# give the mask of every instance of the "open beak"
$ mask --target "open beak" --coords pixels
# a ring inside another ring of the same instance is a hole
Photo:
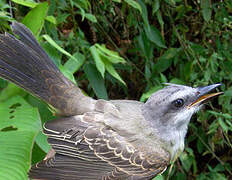
[[[219,92],[207,94],[211,91],[216,88],[220,86],[222,84],[215,84],[211,85],[202,87],[195,88],[198,90],[198,94],[195,101],[189,105],[188,104],[188,108],[190,108],[197,105],[200,105],[213,98],[214,97],[218,96],[222,94],[223,94],[223,92]]]

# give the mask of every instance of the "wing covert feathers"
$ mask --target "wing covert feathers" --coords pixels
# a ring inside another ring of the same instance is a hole
[[[60,114],[66,116],[81,114],[88,111],[91,111],[93,107],[95,101],[92,99],[83,95],[80,89],[76,86],[62,74],[46,53],[40,46],[30,31],[23,25],[19,23],[14,22],[11,27],[14,33],[19,36],[20,40],[11,35],[7,33],[0,35],[0,77],[10,81],[16,84],[22,88],[50,104],[57,109]]]
[[[31,169],[30,173],[30,177],[36,178],[41,173],[45,179],[52,179],[55,174],[63,180],[72,180],[72,177],[77,180],[82,179],[112,179],[117,180],[150,179],[163,171],[166,167],[168,163],[168,160],[158,154],[153,155],[148,153],[138,151],[132,144],[128,142],[110,127],[102,125],[101,123],[93,125],[91,122],[96,121],[96,116],[100,115],[97,113],[86,113],[85,115],[62,119],[58,119],[47,123],[44,127],[44,132],[48,137],[48,141],[56,152],[55,156],[47,159]]]

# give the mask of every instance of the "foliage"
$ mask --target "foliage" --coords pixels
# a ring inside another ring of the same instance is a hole
[[[185,150],[172,168],[156,179],[162,179],[168,177],[172,179],[230,179],[232,175],[231,159],[232,151],[232,117],[230,113],[232,109],[232,80],[232,4],[230,0],[221,1],[205,0],[193,0],[189,1],[173,0],[106,0],[96,1],[84,0],[54,1],[37,3],[30,0],[14,0],[8,5],[5,0],[0,0],[0,32],[9,31],[9,21],[16,20],[22,22],[29,27],[52,59],[65,75],[80,86],[89,96],[106,99],[135,99],[145,101],[152,93],[161,88],[165,82],[199,86],[220,82],[224,84],[220,88],[226,93],[212,102],[192,120],[186,142]],[[40,124],[34,130],[34,124],[38,119],[34,106],[38,108],[41,117],[42,123],[54,117],[45,104],[24,92],[15,86],[0,80],[0,88],[3,89],[0,94],[1,108],[9,108],[5,104],[12,102],[26,105],[14,110],[20,115],[22,109],[30,110],[33,116],[26,113],[22,115],[24,123],[19,124],[20,118],[15,116],[14,125],[9,123],[3,124],[4,119],[8,118],[9,114],[2,114],[0,122],[0,141],[7,135],[9,142],[21,142],[19,133],[28,133],[26,125],[30,122],[33,129],[24,150],[25,155],[22,159],[18,159],[21,163],[29,163],[31,146],[34,141],[34,137],[40,129]],[[42,159],[49,148],[44,136],[39,132],[32,153],[32,164]],[[17,158],[18,148],[6,143]],[[22,170],[22,174],[28,170],[29,166],[19,166],[17,172]],[[4,151],[1,142],[0,154]],[[33,106],[24,104],[25,100]],[[19,179],[15,176],[10,179]],[[18,134],[16,139],[14,133]]]

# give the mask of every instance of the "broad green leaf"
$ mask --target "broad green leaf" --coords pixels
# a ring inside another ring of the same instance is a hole
[[[154,71],[158,73],[163,72],[168,69],[171,65],[172,63],[172,59],[161,59],[163,58],[159,59],[158,60],[154,66]]]
[[[142,18],[144,22],[145,26],[145,28],[147,28],[150,32],[150,24],[149,23],[147,10],[146,6],[142,0],[138,0],[139,5],[140,4],[142,11]]]
[[[202,12],[203,17],[206,22],[210,22],[209,21],[211,18],[212,13],[211,0],[201,0],[201,4]]]
[[[171,48],[166,51],[165,52],[162,56],[159,57],[158,60],[154,66],[154,70],[159,73],[164,71],[168,69],[170,66],[172,62],[172,59],[177,55],[178,51],[179,50],[175,48]]]
[[[80,0],[76,1],[77,0],[73,1],[74,5],[80,7],[84,8],[84,9],[88,10],[89,7],[91,7],[91,5],[89,1],[90,0]]]
[[[27,179],[27,173],[30,167],[31,157],[31,152],[33,144],[35,137],[38,133],[41,128],[40,119],[39,114],[37,109],[30,106],[22,97],[16,96],[0,104],[0,118],[1,116],[0,124],[0,142],[1,146],[0,151],[0,179],[8,179],[12,180]]]
[[[2,90],[0,94],[0,102],[4,101],[16,95],[22,95],[22,96],[26,94],[26,92],[25,91],[14,84],[12,83],[8,83],[7,87]]]
[[[85,17],[85,12],[83,8],[79,7],[81,16],[82,16],[82,21],[84,21]]]
[[[156,13],[159,9],[160,8],[160,4],[159,0],[153,0],[152,9],[152,14]]]
[[[193,163],[193,160],[191,156],[185,152],[183,152],[180,156],[180,161],[181,159],[182,166],[186,171],[187,173],[189,171]]]
[[[95,46],[97,49],[99,53],[100,54],[106,58],[106,59],[112,63],[124,63],[127,62],[123,59],[125,58],[120,57],[118,53],[118,52],[113,51],[106,48],[105,45],[103,45],[95,44]]]
[[[126,86],[126,84],[117,72],[114,68],[112,64],[109,62],[105,61],[104,64],[105,62],[105,67],[107,71],[108,72],[115,78],[120,81],[120,82]]]
[[[161,175],[157,175],[156,177],[151,180],[164,180],[164,177]]]
[[[204,145],[202,143],[198,138],[197,140],[197,149],[200,154],[202,153],[204,149]]]
[[[37,144],[38,143],[34,143],[33,148],[31,154],[32,152],[31,165],[32,166],[37,164],[35,163],[37,163],[43,160],[47,153],[44,152]]]
[[[163,73],[160,73],[161,83],[167,83],[168,81],[166,77]]]
[[[53,16],[46,16],[45,19],[46,20],[54,24],[57,24],[56,18]]]
[[[40,131],[37,135],[35,139],[36,144],[45,152],[48,153],[51,148],[52,147],[48,144],[47,140],[47,136],[42,133],[42,131]]]
[[[176,1],[178,0],[165,0],[165,3],[166,1],[169,5],[174,6],[176,5]]]
[[[142,9],[140,5],[139,6],[139,2],[138,4],[135,0],[124,0],[125,2],[134,8],[140,11],[141,15],[142,13]]]
[[[149,40],[154,43],[159,47],[164,48],[166,48],[166,46],[159,30],[153,26],[149,27],[151,28],[146,28],[145,26],[144,30],[145,28],[145,32]]]
[[[169,81],[169,82],[174,84],[178,84],[185,85],[186,83],[181,80],[177,78],[174,78]]]
[[[228,97],[232,97],[232,86],[230,87],[225,91],[224,95]]]
[[[31,30],[36,37],[38,37],[41,30],[43,26],[44,22],[47,13],[48,7],[48,3],[46,2],[44,2],[37,5],[37,6],[30,11],[29,12],[24,18],[22,22],[24,24]]]
[[[227,132],[228,131],[228,127],[222,118],[219,117],[218,120],[218,122],[222,128],[224,132]]]
[[[99,72],[95,67],[93,64],[86,64],[84,67],[84,71],[94,91],[98,98],[102,99],[106,99],[107,101],[108,97],[107,92],[104,84],[104,80]]]
[[[97,20],[95,16],[89,13],[86,13],[85,16],[87,19],[95,23],[97,22]]]
[[[51,59],[55,64],[58,68],[61,64],[61,61],[62,55],[59,51],[58,52],[56,48],[46,41],[44,42],[41,41],[40,45],[42,46],[42,47],[46,52]]]
[[[44,39],[47,39],[45,40],[49,43],[58,50],[62,53],[66,55],[76,61],[79,61],[77,59],[61,47],[48,35],[46,34],[42,36]]]
[[[64,65],[64,68],[71,72],[73,74],[78,71],[85,61],[85,56],[82,54],[78,52],[73,55],[77,60],[78,58],[78,61],[75,61],[71,58],[67,61],[66,62]]]
[[[164,23],[160,10],[159,9],[156,13],[156,16],[158,20],[160,25],[161,25],[161,29],[162,27],[163,29]]]
[[[160,55],[159,59],[169,59],[173,58],[177,55],[178,51],[178,49],[176,48],[169,48],[169,49],[165,51],[165,52],[161,57]]]
[[[27,7],[33,8],[37,6],[39,4],[31,0],[12,0],[13,2]]]
[[[64,75],[64,76],[70,80],[75,84],[76,84],[75,78],[73,74],[74,73],[72,73],[65,68],[61,65],[60,64],[59,68]]]
[[[2,89],[7,87],[8,83],[6,80],[0,78],[0,88]],[[0,100],[1,102],[1,97]]]
[[[141,54],[146,57],[147,62],[151,60],[152,58],[153,60],[154,45],[151,41],[150,42],[144,32],[141,32],[137,39],[139,47],[138,48],[139,51],[141,51]]]
[[[104,79],[105,68],[105,65],[101,59],[101,58],[96,47],[94,46],[96,45],[90,47],[90,51],[96,64],[96,66],[98,70],[101,74]]]

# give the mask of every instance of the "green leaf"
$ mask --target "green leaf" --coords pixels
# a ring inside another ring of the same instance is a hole
[[[78,58],[78,61],[75,61],[71,58],[67,61],[66,62],[64,65],[64,68],[71,72],[73,74],[78,71],[85,61],[85,56],[82,54],[78,52],[73,55],[77,60]]]
[[[144,27],[145,33],[148,39],[159,47],[164,48],[166,48],[164,41],[159,30],[156,28],[152,26],[150,26],[148,18],[148,15],[146,6],[143,1],[139,0],[138,1],[142,9],[142,17],[145,25]]]
[[[144,57],[145,55],[146,60],[148,61],[152,59],[153,59],[154,45],[155,44],[151,43],[151,40],[150,42],[144,32],[141,32],[137,39],[139,47],[138,48],[139,51],[141,51],[141,53]]]
[[[158,73],[163,72],[168,69],[171,65],[172,61],[172,59],[158,59],[157,63],[154,65],[154,71]]]
[[[46,2],[44,2],[37,5],[37,6],[30,11],[29,12],[24,18],[22,22],[24,24],[31,30],[36,37],[38,37],[41,30],[43,26],[44,22],[47,13],[48,7],[48,3]]]
[[[57,50],[57,49],[49,43],[45,41],[46,42],[41,42],[40,44],[42,47],[46,52],[51,59],[55,64],[58,68],[61,64],[61,62],[62,54],[58,51]]]
[[[53,16],[46,16],[45,19],[46,20],[50,22],[51,23],[55,24],[56,26],[57,23],[56,18]]]
[[[161,25],[161,29],[162,27],[163,29],[164,23],[160,10],[159,9],[156,13],[156,16],[160,25]]]
[[[177,78],[174,78],[172,79],[168,82],[175,84],[185,85],[186,83],[181,80]]]
[[[7,87],[8,83],[6,80],[0,78],[0,88],[2,89]],[[1,97],[0,100],[1,102]]]
[[[142,0],[138,0],[138,2],[140,5],[142,9],[142,18],[144,22],[145,26],[149,31],[150,29],[150,24],[149,23],[147,10],[146,6]]]
[[[96,45],[90,47],[90,51],[96,64],[96,66],[98,70],[101,74],[104,79],[105,68],[105,64],[103,63],[99,54],[96,47],[94,46]]]
[[[33,8],[37,6],[39,4],[35,2],[30,0],[12,0],[14,3],[22,5],[28,7]]]
[[[219,117],[218,120],[218,122],[222,128],[224,132],[228,132],[228,127],[222,118]]]
[[[126,86],[126,84],[117,72],[114,68],[112,64],[109,62],[105,61],[104,64],[105,62],[105,67],[107,71],[108,72],[115,78],[121,82],[122,84]]]
[[[0,104],[0,115],[1,119],[0,124],[0,142],[1,146],[0,151],[0,179],[7,179],[14,180],[23,179],[27,179],[27,173],[30,167],[31,157],[31,152],[35,136],[37,135],[41,127],[39,114],[37,109],[30,106],[22,97],[16,96]]]
[[[8,83],[7,87],[2,90],[0,94],[0,102],[4,101],[16,95],[22,95],[22,96],[26,94],[26,92],[21,88],[20,88],[14,84],[12,83]]]
[[[85,16],[87,19],[95,23],[97,23],[97,21],[96,17],[92,14],[86,13]]]
[[[145,32],[149,40],[154,43],[159,47],[164,48],[166,48],[166,46],[159,30],[153,26],[149,27],[151,28],[146,28],[145,26],[144,30],[145,28]]]
[[[35,141],[40,148],[45,152],[48,153],[51,148],[52,147],[48,144],[47,140],[47,136],[46,135],[41,132],[43,131],[40,131],[37,136],[36,135]]]
[[[49,43],[58,50],[62,53],[66,55],[76,61],[79,61],[77,59],[61,47],[48,35],[46,34],[42,36],[44,39],[47,39],[45,40]]]
[[[225,91],[224,96],[231,97],[232,97],[232,87],[230,87]]]
[[[204,149],[204,145],[202,143],[198,138],[197,140],[197,149],[200,154],[202,153]]]
[[[164,71],[168,69],[170,66],[174,57],[177,55],[178,51],[178,49],[174,48],[169,48],[163,55],[159,57],[155,65],[154,66],[154,71],[158,72],[159,73]]]
[[[95,46],[97,49],[99,54],[106,58],[106,59],[112,63],[124,63],[127,62],[123,59],[125,58],[120,57],[118,53],[118,52],[113,51],[106,48],[105,45],[103,45],[95,44]]]
[[[160,8],[160,4],[159,0],[153,0],[152,9],[152,14],[156,13],[159,9]]]
[[[151,180],[164,180],[164,177],[161,175],[157,175],[156,177]]]
[[[167,79],[165,75],[161,73],[160,72],[161,83],[167,83]]]
[[[158,58],[160,59],[170,59],[174,58],[177,54],[179,49],[175,48],[171,48],[167,49],[163,55]]]
[[[210,22],[208,21],[211,19],[212,13],[211,0],[201,0],[201,4],[202,12],[203,17],[206,22]]]
[[[104,80],[98,70],[97,70],[93,64],[86,64],[84,67],[84,71],[87,77],[90,82],[91,86],[92,86],[94,91],[98,98],[107,100],[108,98],[107,92],[104,84]]]
[[[193,163],[192,157],[185,152],[183,152],[180,156],[180,161],[181,159],[182,166],[186,171],[187,173],[189,171]]]
[[[65,68],[61,65],[60,64],[59,68],[64,75],[64,76],[70,80],[75,84],[76,84],[76,81],[74,76],[73,73],[72,73]]]
[[[124,0],[125,2],[134,8],[138,10],[139,10],[139,11],[142,15],[142,9],[140,5],[138,5],[140,4],[133,0]]]

